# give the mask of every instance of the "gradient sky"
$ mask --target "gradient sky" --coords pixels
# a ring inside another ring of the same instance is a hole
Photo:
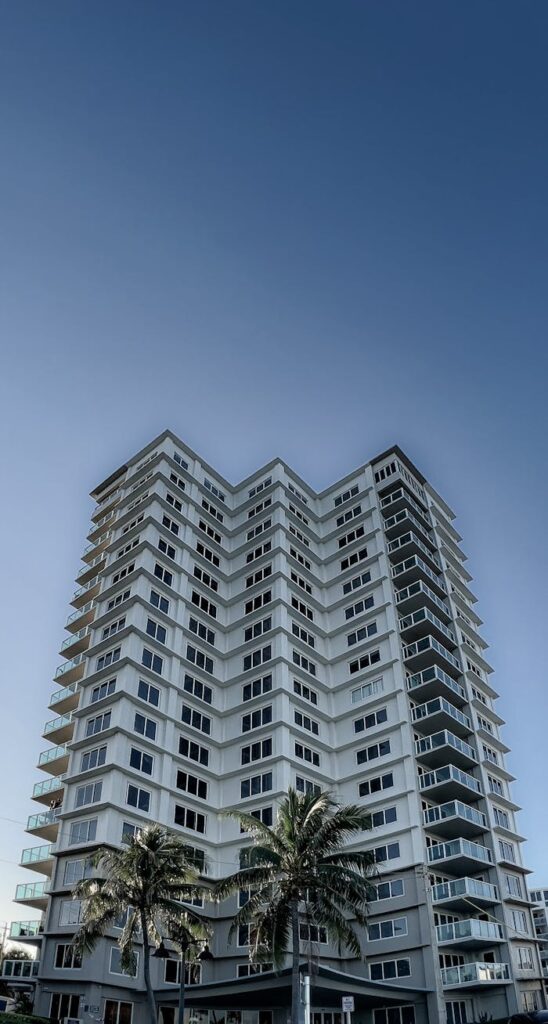
[[[474,578],[510,747],[527,862],[540,882],[548,882],[546,791],[546,592],[547,166],[547,4],[498,0],[330,0],[149,1],[7,0],[0,7],[0,297],[2,457],[3,682],[0,920],[32,918],[36,912],[9,904],[17,881],[38,879],[17,866],[20,850],[41,843],[23,832],[27,815],[41,809],[30,800],[50,691],[90,513],[89,489],[168,424],[233,482],[277,454],[319,490],[397,440],[455,509]]]

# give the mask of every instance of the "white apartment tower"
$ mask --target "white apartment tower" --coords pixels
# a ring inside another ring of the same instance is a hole
[[[227,482],[168,430],[95,488],[92,520],[57,673],[38,766],[43,775],[31,794],[41,807],[28,820],[27,831],[40,843],[23,851],[21,864],[45,877],[18,885],[15,899],[32,919],[13,922],[10,937],[37,945],[37,965],[5,964],[4,980],[36,985],[35,1014],[93,1024],[143,1024],[147,1020],[141,971],[136,979],[121,974],[115,929],[80,963],[69,948],[81,907],[70,897],[73,884],[89,870],[88,857],[99,845],[115,845],[151,819],[172,828],[204,857],[210,878],[233,870],[248,840],[222,811],[239,806],[270,822],[287,787],[329,789],[343,802],[359,802],[371,810],[373,827],[359,842],[375,851],[379,874],[362,961],[347,956],[329,943],[329,934],[301,922],[301,960],[312,972],[312,1024],[340,1024],[341,993],[355,995],[355,1024],[453,1024],[543,1007],[542,977],[507,767],[489,666],[452,511],[401,450],[395,446],[319,494],[278,458],[235,487]],[[289,1003],[289,979],[249,962],[246,933],[227,939],[235,901],[215,910],[214,959],[189,970],[189,998],[193,1019],[230,1024],[286,1024]],[[177,993],[177,961],[152,960],[162,1024],[173,1024]]]

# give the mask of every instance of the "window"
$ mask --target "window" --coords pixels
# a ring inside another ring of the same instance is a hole
[[[130,758],[129,763],[131,767],[148,775],[151,776],[153,772],[153,766],[154,760],[153,756],[135,747],[131,747],[130,752]]]
[[[213,618],[217,618],[217,607],[208,599],[195,590],[193,590],[191,597],[192,603],[202,611]]]
[[[207,643],[213,645],[215,644],[215,632],[203,623],[191,616],[189,619],[189,629]]]
[[[504,874],[505,890],[508,895],[519,898],[523,898],[523,893],[521,879],[517,876],[508,874]]]
[[[374,598],[372,595],[359,601],[345,609],[345,618],[348,620],[366,611],[374,606]]]
[[[76,788],[75,802],[74,805],[77,808],[100,801],[102,793],[102,781],[98,781],[96,782],[87,784]]]
[[[220,558],[210,549],[204,545],[201,541],[197,541],[196,545],[196,549],[199,554],[204,558],[210,562],[216,567],[220,567]]]
[[[358,527],[347,534],[343,536],[338,539],[338,544],[339,550],[365,535],[365,529],[363,524]]]
[[[316,664],[294,649],[293,650],[293,663],[295,664],[305,671],[309,672],[311,675],[316,676]]]
[[[292,634],[313,648],[315,647],[315,639],[313,635],[303,628],[298,625],[297,623],[293,622],[292,625]]]
[[[371,666],[380,662],[380,651],[377,649],[363,655],[359,658],[349,663],[349,670],[352,675]]]
[[[82,958],[80,954],[76,952],[71,944],[57,944],[55,950],[54,967],[57,969],[77,969],[82,967]]]
[[[515,848],[513,844],[499,839],[498,843],[499,849],[499,855],[500,859],[512,863],[517,863]]]
[[[467,1003],[463,1000],[458,1000],[456,1001],[447,1001],[445,1004],[447,1024],[464,1024],[468,1021],[467,1010]]]
[[[118,594],[108,602],[107,606],[107,610],[109,611],[123,603],[129,599],[131,592],[130,588]]]
[[[527,914],[523,911],[519,910],[511,910],[510,915],[513,930],[519,935],[529,934],[530,930],[529,927]],[[531,898],[534,898],[534,894],[531,894]]]
[[[259,503],[248,511],[248,519],[252,518],[256,515],[260,513],[272,505],[272,498],[268,497],[263,501]]]
[[[531,947],[517,947],[516,952],[516,960],[518,969],[523,970],[533,970],[534,966],[533,951]]]
[[[272,756],[272,738],[270,737],[241,748],[241,764],[246,764]]]
[[[303,504],[308,505],[308,498],[301,492],[295,487],[295,485],[288,481],[288,487],[289,491],[295,495]]]
[[[158,688],[143,680],[139,680],[137,693],[138,697],[156,707],[158,707],[160,702],[160,692]]]
[[[85,730],[85,736],[86,738],[96,734],[109,728],[111,723],[111,712],[109,711],[87,720]]]
[[[221,535],[212,527],[208,524],[202,519],[200,519],[198,525],[200,530],[202,530],[210,539],[214,540],[217,544],[221,545]]]
[[[174,461],[181,466],[184,470],[188,470],[188,464],[178,452],[174,450],[173,457]]]
[[[488,774],[488,780],[490,791],[495,794],[503,797],[505,796],[504,787],[502,781],[493,777]]]
[[[376,1009],[373,1012],[373,1024],[415,1024],[415,1012],[413,1004],[405,1006]],[[447,1024],[450,1024],[448,1017]]]
[[[160,643],[165,644],[167,632],[164,626],[152,619],[147,618],[146,633]],[[161,671],[161,669],[155,668],[154,671]]]
[[[66,885],[72,885],[86,878],[91,877],[93,870],[92,862],[90,858],[79,858],[70,860],[65,862],[63,884]]]
[[[63,900],[61,903],[59,917],[59,925],[61,926],[76,925],[80,923],[82,910],[82,905],[80,900]]]
[[[247,811],[250,815],[260,821],[265,825],[272,826],[273,822],[273,809],[271,805],[263,808]],[[245,833],[250,830],[242,824],[240,826],[240,833]]]
[[[377,622],[373,621],[363,626],[347,635],[347,642],[348,646],[352,646],[367,639],[378,632]]]
[[[121,652],[121,648],[119,647],[100,656],[96,661],[96,671],[99,671],[119,660]]]
[[[371,898],[372,900],[379,901],[399,896],[403,896],[405,892],[404,881],[403,879],[394,879],[390,881],[379,883],[375,886],[375,894]]]
[[[296,710],[294,712],[294,721],[297,726],[303,728],[317,736],[319,735],[319,723],[315,720],[304,714],[300,711]]]
[[[396,842],[377,847],[372,851],[376,862],[381,863],[388,860],[398,858],[400,855],[400,849],[399,842]]]
[[[207,782],[195,776],[184,771],[178,770],[177,773],[176,784],[177,788],[206,801],[208,794],[208,787]]]
[[[296,742],[294,747],[295,755],[298,758],[318,767],[320,766],[320,757],[319,753],[305,746],[300,743]]]
[[[158,674],[162,674],[163,668],[163,658],[146,648],[143,648],[142,657],[142,665]]]
[[[253,729],[272,723],[272,705],[268,705],[242,716],[242,732],[247,732]]]
[[[167,585],[171,587],[173,580],[173,574],[161,564],[157,562],[155,564],[154,573],[155,577],[159,579]]]
[[[322,926],[318,926],[307,922],[299,921],[299,937],[300,941],[305,942],[325,944],[328,942],[328,937],[326,929]]]
[[[143,826],[132,823],[127,822],[123,822],[122,833],[121,839],[122,843],[127,843],[132,838],[140,834]]]
[[[184,757],[192,760],[205,766],[207,766],[209,762],[209,750],[186,737],[179,737],[179,754]]]
[[[363,731],[381,724],[387,722],[388,718],[386,706],[356,720],[354,722],[354,729],[355,733],[359,733]]]
[[[295,786],[297,792],[308,794],[319,795],[321,792],[321,786],[309,779],[296,775]]]
[[[64,992],[62,993],[54,993],[51,995],[50,1010],[50,1017],[59,1020],[69,1016],[78,1017],[79,1012],[80,998],[79,994],[72,994]],[[132,1024],[129,1020],[126,1024]]]
[[[540,990],[536,989],[531,991],[524,991],[521,993],[523,1010],[527,1013],[535,1012],[541,1008],[540,999]]]
[[[157,724],[154,720],[136,712],[134,720],[134,731],[154,741],[156,738]]]
[[[351,702],[354,704],[362,701],[383,692],[384,688],[383,679],[381,678],[368,682],[351,691]]]
[[[495,735],[495,731],[492,723],[483,717],[478,715],[478,726],[491,735]]]
[[[243,660],[243,671],[247,671],[271,660],[272,654],[271,644],[261,649],[258,649],[245,656]]]
[[[158,541],[158,549],[170,559],[174,560],[176,556],[176,551],[175,547],[167,542],[164,538],[160,537]]]
[[[104,764],[106,760],[106,756],[107,746],[105,745],[98,748],[94,748],[83,753],[81,758],[80,771],[84,772]]]
[[[164,981],[168,984],[179,984],[181,975],[181,960],[164,960]],[[201,983],[201,963],[186,963],[185,965],[185,985],[195,985]]]
[[[178,536],[179,532],[179,525],[172,519],[168,516],[164,514],[162,518],[162,525],[166,528],[176,536]]]
[[[397,818],[397,811],[395,807],[388,807],[371,813],[371,824],[373,828],[380,827],[384,825],[396,822]]]
[[[139,535],[116,552],[115,559],[119,559],[128,553],[139,544],[140,539]]]
[[[367,796],[393,787],[394,783],[393,774],[394,773],[390,772],[364,781],[359,784],[359,796]]]
[[[367,546],[353,553],[352,554],[341,560],[340,567],[342,572],[344,571],[352,566],[357,564],[366,558],[368,553]]]
[[[80,820],[71,822],[69,836],[69,845],[74,845],[80,843],[91,842],[95,840],[97,827],[97,819],[88,819],[86,820]]]
[[[210,686],[187,674],[185,674],[184,681],[184,689],[187,693],[191,694],[196,698],[205,702],[210,705],[212,704],[212,700],[213,692]]]
[[[224,521],[224,517],[222,513],[210,502],[203,497],[201,503],[203,509],[206,511],[221,523],[225,522]]]
[[[310,561],[306,558],[296,549],[292,546],[290,546],[289,552],[291,556],[308,570],[311,571],[311,565]]]
[[[334,499],[334,504],[336,508],[352,497],[356,496],[359,492],[359,485],[355,484],[350,488],[338,495]]]
[[[104,640],[111,636],[120,631],[125,627],[126,621],[125,616],[117,620],[116,620],[108,625],[103,630],[101,639]]]
[[[218,592],[219,585],[218,581],[207,572],[197,565],[194,565],[193,572],[194,577],[214,592]]]
[[[318,697],[317,692],[305,684],[295,679],[294,678],[293,685],[294,693],[313,704],[318,705]]]
[[[270,486],[272,482],[272,478],[269,476],[248,491],[248,496],[249,498],[253,497],[261,491]]]
[[[177,512],[182,513],[182,503],[175,495],[168,491],[166,494],[166,500]],[[182,489],[184,489],[184,483],[175,473],[170,476],[171,481],[175,483],[178,487],[182,483]]]
[[[248,627],[245,628],[244,633],[244,642],[248,642],[271,630],[272,626],[272,620],[269,615],[267,618],[257,621]]]
[[[212,675],[214,668],[214,663],[212,658],[193,646],[187,644],[186,651],[186,656],[189,661],[206,672]]]
[[[174,824],[203,834],[206,830],[206,818],[204,814],[183,806],[175,804]]]
[[[149,791],[140,788],[132,784],[128,784],[127,790],[126,803],[131,806],[148,813],[150,809],[150,799],[151,795]]]
[[[370,964],[370,978],[377,981],[390,980],[396,978],[410,976],[410,960],[404,957],[403,959],[382,961]]]
[[[215,496],[224,503],[225,501],[225,494],[215,485],[207,478],[204,478],[204,486]]]
[[[362,510],[361,505],[358,504],[341,515],[337,517],[336,522],[336,526],[339,527],[350,521],[360,515]]]
[[[292,523],[289,523],[289,532],[299,540],[306,547],[310,548],[310,543],[308,539],[303,535],[301,531],[296,528]]]
[[[237,977],[241,978],[254,976],[263,973],[273,971],[273,964],[268,962],[262,963],[254,963],[249,962],[237,965]]]
[[[312,595],[312,586],[295,572],[291,571],[290,576],[291,580],[308,594]]]
[[[370,941],[376,941],[400,937],[406,935],[408,931],[407,922],[407,917],[397,917],[368,925],[368,937]]]
[[[252,682],[243,685],[242,698],[244,702],[272,691],[272,675],[267,675]]]
[[[343,584],[343,594],[348,594],[357,589],[371,582],[371,573],[368,571],[348,581]]]
[[[260,535],[272,526],[272,521],[269,517],[259,523],[253,528],[247,532],[246,536],[246,540],[249,541]]]
[[[134,571],[135,567],[135,563],[131,563],[120,570],[111,577],[111,585],[114,585],[118,582],[126,577]]]
[[[258,595],[245,603],[245,615],[249,614],[270,603],[272,599],[272,591],[267,590]]]
[[[241,798],[245,799],[252,796],[256,796],[268,791],[272,790],[273,780],[272,772],[268,772],[245,779],[241,780]]]
[[[91,694],[90,703],[94,703],[105,698],[115,692],[116,686],[116,677],[93,688]]]
[[[301,614],[306,617],[312,622],[314,617],[312,609],[303,602],[299,600],[294,596],[291,597],[291,604],[293,608]]]
[[[385,756],[390,753],[390,739],[385,740],[358,751],[356,755],[358,764],[362,764],[382,756]]]
[[[182,704],[181,719],[185,724],[202,732],[209,736],[211,732],[211,719],[201,712],[187,705]]]
[[[271,551],[272,546],[271,541],[268,541],[248,553],[246,557],[246,565],[253,561],[261,557],[265,554]]]
[[[110,952],[110,963],[109,970],[111,974],[121,975],[133,977],[136,977],[138,973],[139,957],[140,955],[138,951],[134,951],[133,955],[135,959],[133,964],[133,968],[128,971],[122,970],[121,963],[121,953],[118,946],[112,946]]]
[[[153,589],[151,589],[150,594],[150,603],[164,613],[167,614],[169,613],[169,600]]]

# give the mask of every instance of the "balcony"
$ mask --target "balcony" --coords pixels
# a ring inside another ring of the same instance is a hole
[[[434,885],[431,890],[432,902],[436,907],[444,907],[457,912],[466,912],[481,910],[500,902],[497,887],[489,883],[473,878],[466,877]]]
[[[460,838],[428,848],[427,853],[428,862],[436,867],[455,875],[463,875],[484,869],[493,864],[492,855],[487,848],[464,838]]]
[[[504,963],[490,963],[481,962],[477,963],[469,963],[455,967],[441,969],[442,984],[443,988],[480,988],[485,986],[509,983],[510,979],[509,965]]]
[[[76,590],[74,593],[70,603],[74,605],[76,608],[80,608],[92,598],[95,598],[98,594],[100,589],[101,581],[100,575],[96,575],[83,586]]]
[[[485,814],[467,804],[457,800],[426,809],[423,813],[424,826],[427,831],[435,835],[440,835],[444,838],[469,837],[484,832],[488,830],[488,822]]]
[[[62,799],[64,788],[64,775],[59,776],[53,776],[37,783],[33,787],[32,798],[49,806],[54,798]]]
[[[477,763],[477,758],[473,747],[448,730],[444,730],[438,733],[427,736],[415,742],[416,757],[423,763],[431,767],[437,767],[445,765],[450,757],[452,763],[462,768],[474,767]]]
[[[458,704],[463,704],[467,702],[466,692],[463,686],[446,673],[439,666],[435,665],[407,677],[407,688],[413,699],[429,700],[440,695],[450,696],[452,701]]]
[[[417,555],[413,555],[392,567],[392,577],[396,582],[399,587],[404,587],[416,582],[417,578],[423,577],[430,587],[434,587],[444,598],[446,594],[446,588],[442,577],[435,572]]]
[[[54,709],[61,713],[71,712],[78,707],[79,699],[79,692],[75,684],[60,688],[51,694],[48,707]]]
[[[441,572],[442,566],[438,557],[421,539],[414,531],[410,531],[388,542],[388,552],[391,557],[398,558],[407,558],[413,555],[418,556],[426,560],[426,562],[434,572]]]
[[[69,615],[65,624],[66,629],[73,633],[77,633],[85,626],[90,624],[93,620],[95,612],[95,601],[91,600]]]
[[[449,728],[459,735],[469,735],[473,730],[471,719],[443,697],[437,697],[425,703],[412,708],[412,719],[415,727],[425,734],[443,728]]]
[[[26,831],[31,832],[51,842],[55,841],[57,835],[59,823],[59,809],[50,809],[28,817]]]
[[[62,679],[63,683],[67,685],[80,679],[84,676],[86,654],[80,654],[71,660],[63,663],[57,667],[54,677],[55,682]]]
[[[66,637],[61,646],[60,653],[66,658],[71,659],[84,652],[89,647],[89,639],[91,631],[86,625],[76,632]]]
[[[57,717],[45,723],[43,734],[44,738],[58,741],[60,743],[66,742],[72,738],[74,727],[74,722],[71,714],[69,713]]]
[[[45,750],[39,755],[38,766],[53,775],[61,775],[66,773],[68,767],[69,753],[66,745],[59,745]]]
[[[424,523],[408,509],[403,509],[383,521],[385,534],[391,539],[411,531],[418,531],[419,538],[434,551],[437,547],[436,541],[426,529]]]
[[[92,563],[94,559],[109,543],[113,535],[113,531],[108,529],[86,546],[82,554],[82,560],[90,564]]]
[[[382,510],[390,516],[403,509],[408,508],[412,510],[420,519],[429,531],[432,527],[428,513],[424,508],[422,508],[404,488],[398,488],[382,498],[380,504]]]
[[[81,585],[87,582],[95,575],[103,570],[106,560],[106,552],[103,552],[96,555],[90,562],[86,563],[81,567],[76,576],[76,582]]]
[[[438,946],[455,946],[461,949],[472,949],[503,942],[504,938],[502,927],[499,923],[475,919],[469,919],[447,924],[437,925],[436,930]]]
[[[456,799],[469,800],[478,800],[482,795],[482,789],[479,781],[472,776],[453,765],[449,764],[419,776],[419,785],[421,790],[427,797],[445,802]]]
[[[450,610],[446,602],[439,598],[429,586],[421,580],[417,580],[416,582],[396,592],[396,603],[400,612],[405,613],[410,613],[422,607],[426,604],[431,606],[433,611],[439,615],[441,614],[448,622],[452,618]]]
[[[426,607],[422,607],[399,619],[399,627],[402,634],[402,641],[406,643],[418,639],[428,632],[432,632],[441,642],[448,642],[450,646],[454,647],[458,644],[455,635],[451,629],[443,623],[437,615]]]
[[[95,507],[92,514],[92,518],[97,524],[97,518],[98,516],[100,521],[110,509],[111,510],[121,497],[122,491],[120,487],[118,487],[105,496]]]
[[[9,934],[9,938],[18,941],[20,940],[34,938],[41,939],[43,932],[43,923],[41,919],[40,920],[20,921],[11,922]]]
[[[14,900],[17,902],[26,904],[35,907],[40,910],[45,910],[48,902],[49,885],[49,881],[43,881],[31,883],[22,883],[17,885]]]
[[[441,662],[443,669],[461,675],[462,669],[460,663],[455,656],[451,653],[430,634],[402,648],[403,657],[413,672],[420,671],[431,665],[432,661]]]
[[[23,850],[21,856],[20,866],[51,876],[54,863],[53,846],[51,843],[41,846],[28,848]]]
[[[20,981],[25,979],[30,980],[36,978],[40,965],[40,961],[34,960],[9,960],[7,959],[3,961],[2,970],[2,978],[9,979],[9,981],[16,980]]]

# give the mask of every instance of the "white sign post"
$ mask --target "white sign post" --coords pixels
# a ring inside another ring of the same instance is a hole
[[[351,1024],[351,1015],[355,1008],[354,1003],[354,996],[342,996],[342,1010],[345,1016],[345,1024]]]

